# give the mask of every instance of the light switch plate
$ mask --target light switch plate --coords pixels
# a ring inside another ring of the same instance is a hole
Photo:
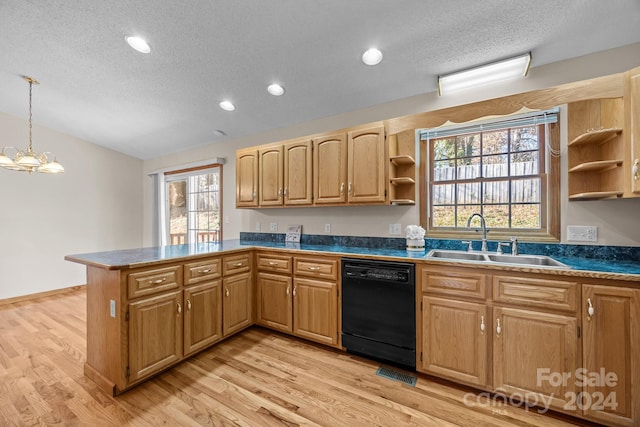
[[[113,318],[117,317],[116,316],[116,301],[114,300],[110,300],[110,316]]]
[[[257,222],[255,225],[255,231],[261,231],[261,223]]]
[[[394,223],[396,224],[389,224],[389,234],[392,235],[400,235],[401,233],[401,224],[400,224]]]
[[[567,241],[576,241],[597,242],[598,239],[597,234],[597,226],[567,226]]]
[[[271,230],[273,232],[278,231],[278,224],[276,223],[270,223],[270,232]]]
[[[331,233],[331,224],[327,223],[326,225],[325,223],[325,230],[324,228],[325,233]]]

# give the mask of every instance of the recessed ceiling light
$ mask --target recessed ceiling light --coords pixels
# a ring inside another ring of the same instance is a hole
[[[236,108],[234,104],[227,100],[223,101],[222,100],[219,104],[220,108],[227,111],[234,111]]]
[[[379,64],[382,60],[383,59],[383,55],[381,51],[376,48],[371,48],[369,49],[363,53],[362,57],[362,61],[367,65],[371,65],[371,66]]]
[[[280,85],[275,83],[270,85],[269,85],[267,89],[270,94],[275,96],[279,96],[283,95],[285,91],[283,87]]]
[[[134,49],[139,52],[144,53],[149,53],[150,51],[150,47],[146,41],[140,37],[134,36],[129,36],[125,37],[126,42]]]

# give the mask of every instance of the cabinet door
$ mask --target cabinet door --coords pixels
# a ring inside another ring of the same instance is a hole
[[[227,336],[248,326],[252,323],[252,310],[251,273],[239,274],[223,279],[223,336]]]
[[[421,353],[420,371],[457,380],[476,385],[486,385],[488,381],[487,369],[488,359],[488,341],[491,325],[486,304],[458,301],[449,299],[427,296],[422,296],[422,342],[420,348]]]
[[[259,272],[257,278],[258,299],[257,316],[257,323],[267,327],[291,333],[293,329],[292,292],[292,279],[288,276]]]
[[[337,286],[336,282],[328,282],[317,280],[294,278],[293,303],[294,334],[301,337],[325,344],[334,346],[338,345],[338,309]]]
[[[386,199],[385,188],[387,172],[386,162],[384,126],[358,131],[352,131],[348,133],[348,203],[383,203]]]
[[[177,361],[182,357],[182,291],[176,291],[148,298],[129,304],[129,383],[159,371]]]
[[[573,317],[536,311],[494,307],[494,320],[492,325],[494,368],[494,391],[508,395],[529,396],[533,393],[537,394],[538,402],[548,402],[552,407],[563,409],[579,391],[573,378],[579,365],[579,354],[577,340],[577,319]],[[555,381],[558,375],[570,375],[569,381]]]
[[[640,67],[631,70],[625,73],[625,91],[624,95],[625,105],[625,133],[630,144],[629,151],[630,149],[629,166],[625,172],[631,181],[630,188],[633,193],[640,196]]]
[[[583,344],[583,365],[588,375],[602,381],[585,384],[584,391],[590,400],[592,405],[584,405],[586,414],[604,423],[634,426],[640,425],[640,355],[640,290],[600,285],[583,285],[583,300],[582,323],[584,331]],[[588,314],[591,307],[593,315]],[[597,402],[601,407],[594,406]]]
[[[258,153],[257,149],[253,148],[254,149],[240,150],[236,151],[236,207],[253,207],[258,206]]]
[[[346,134],[342,133],[313,139],[313,166],[314,204],[340,204],[346,202],[347,160],[347,151]]]
[[[184,293],[184,354],[187,355],[206,347],[222,338],[222,290],[221,280],[216,280],[198,285],[185,288]]]
[[[283,145],[262,148],[258,150],[259,160],[259,206],[281,206],[283,202]]]
[[[311,140],[306,140],[284,144],[284,205],[308,205],[312,203],[312,144]]]

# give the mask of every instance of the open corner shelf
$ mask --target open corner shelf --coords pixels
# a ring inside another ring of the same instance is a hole
[[[597,192],[591,192],[579,193],[568,196],[570,200],[598,200],[616,198],[621,197],[623,193],[622,191],[601,191]]]
[[[407,177],[396,177],[394,178],[390,178],[390,182],[394,185],[414,184],[415,184],[415,180],[413,178]]]
[[[623,159],[613,159],[611,160],[605,160],[589,162],[582,163],[575,166],[570,169],[569,168],[569,172],[573,172],[596,171],[603,172],[617,167],[622,165]]]
[[[611,128],[607,129],[604,129],[587,132],[580,135],[573,139],[568,145],[570,146],[574,146],[586,144],[602,144],[606,142],[615,137],[622,132],[622,128]]]
[[[412,156],[408,155],[398,155],[396,156],[392,156],[391,155],[390,160],[393,164],[397,166],[402,165],[410,165],[415,164],[415,160]]]
[[[396,200],[391,200],[390,203],[392,205],[415,205],[415,200],[407,199],[394,199]]]

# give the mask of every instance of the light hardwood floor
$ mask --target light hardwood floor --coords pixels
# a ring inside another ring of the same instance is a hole
[[[66,294],[0,306],[0,425],[95,425],[168,426],[207,425],[273,426],[313,425],[334,426],[512,426],[563,426],[571,424],[565,420],[539,415],[532,409],[486,405],[469,406],[464,402],[478,402],[477,395],[468,396],[470,390],[435,381],[421,374],[415,387],[374,375],[379,364],[371,361],[256,327],[243,332],[205,351],[116,398],[107,395],[83,375],[85,347],[86,292],[81,290]]]

